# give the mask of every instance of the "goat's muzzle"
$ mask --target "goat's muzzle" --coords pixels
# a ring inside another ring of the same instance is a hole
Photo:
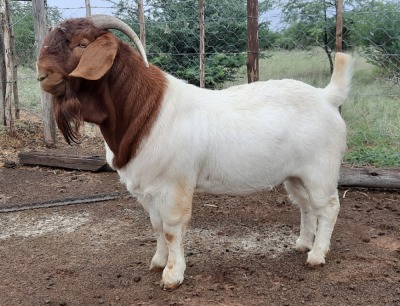
[[[41,69],[38,68],[37,75],[37,79],[40,83],[41,89],[55,96],[61,96],[65,94],[66,89],[66,85],[63,77],[61,73],[51,73],[45,70]]]

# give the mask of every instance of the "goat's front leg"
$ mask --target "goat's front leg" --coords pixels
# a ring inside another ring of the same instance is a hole
[[[165,267],[167,263],[168,257],[168,249],[163,231],[163,222],[160,215],[156,209],[152,208],[149,212],[151,222],[157,241],[157,247],[156,252],[152,259],[150,266],[150,270],[154,272],[161,272]]]
[[[166,195],[161,201],[161,205],[158,206],[159,214],[162,220],[162,236],[157,237],[157,250],[156,254],[153,258],[152,265],[156,266],[160,266],[160,259],[164,254],[164,242],[167,247],[168,253],[167,262],[162,274],[162,287],[166,290],[172,290],[178,288],[184,279],[184,274],[186,266],[184,256],[183,239],[188,224],[191,217],[192,205],[193,189],[188,187],[180,182],[174,190],[169,190]]]

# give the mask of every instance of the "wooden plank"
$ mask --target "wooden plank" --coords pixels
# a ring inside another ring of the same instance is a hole
[[[20,163],[26,165],[43,166],[59,168],[72,169],[79,170],[96,172],[105,171],[112,171],[110,167],[107,164],[105,158],[97,156],[74,156],[58,154],[51,153],[33,152],[21,152],[18,154]]]
[[[341,167],[341,173],[339,183],[340,186],[353,187],[376,188],[395,189],[400,189],[400,168],[363,168]]]

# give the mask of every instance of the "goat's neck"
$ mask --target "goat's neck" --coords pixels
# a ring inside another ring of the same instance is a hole
[[[99,124],[102,133],[108,145],[114,154],[113,166],[117,168],[121,168],[127,164],[131,158],[133,158],[138,151],[143,139],[148,135],[156,119],[160,109],[166,85],[166,78],[163,72],[155,66],[145,67],[141,59],[136,53],[132,54],[124,54],[124,49],[122,47],[115,60],[114,64],[107,77],[107,81],[103,90],[102,101],[102,110],[106,114]]]

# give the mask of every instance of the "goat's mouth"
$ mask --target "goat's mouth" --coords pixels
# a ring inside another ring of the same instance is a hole
[[[40,82],[40,85],[43,91],[47,92],[57,97],[65,95],[66,91],[66,83],[64,79],[63,78],[57,79],[52,78],[51,76],[48,76],[44,77],[42,76],[37,78]]]

